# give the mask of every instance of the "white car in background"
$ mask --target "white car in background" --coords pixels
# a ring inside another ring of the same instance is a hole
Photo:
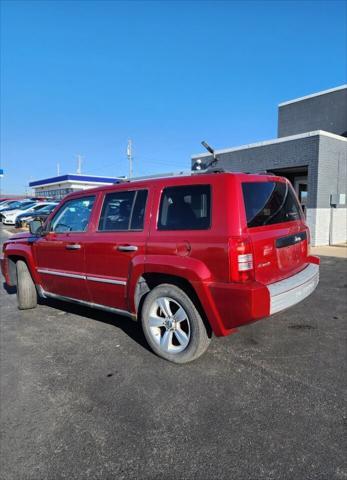
[[[0,204],[0,212],[5,211],[3,210],[8,210],[16,208],[18,208],[24,203],[34,203],[33,201],[24,199],[19,200],[13,199],[15,200],[9,200],[5,201]]]
[[[50,204],[50,202],[37,202],[32,204],[31,204],[24,207],[20,207],[16,209],[2,212],[2,221],[4,225],[15,225],[18,214],[19,215],[23,213],[29,212],[35,212],[35,210],[39,209],[46,205]]]

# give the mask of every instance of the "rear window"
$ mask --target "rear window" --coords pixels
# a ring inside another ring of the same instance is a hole
[[[164,189],[161,200],[158,225],[158,230],[201,230],[210,228],[210,185],[188,185],[190,186],[170,187]]]
[[[243,194],[246,212],[247,222],[248,227],[254,227],[267,225],[286,222],[301,219],[301,211],[297,200],[292,188],[288,183],[280,182],[247,182],[242,184]]]

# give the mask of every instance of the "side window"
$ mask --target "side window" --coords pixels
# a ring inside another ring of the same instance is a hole
[[[144,225],[144,218],[147,195],[147,190],[140,190],[138,191],[121,191],[108,194],[105,196],[98,228],[101,231],[113,231],[136,230],[142,230]]]
[[[137,191],[132,214],[130,230],[142,230],[144,226],[144,218],[147,198],[147,194],[148,194],[147,190],[140,190],[142,191]]]
[[[210,228],[210,195],[210,185],[190,185],[188,186],[164,188],[161,199],[158,226],[158,230],[201,230]]]
[[[95,199],[94,195],[89,197],[84,197],[70,200],[66,202],[53,218],[50,224],[50,230],[57,233],[74,232],[83,232],[87,230],[91,212]]]

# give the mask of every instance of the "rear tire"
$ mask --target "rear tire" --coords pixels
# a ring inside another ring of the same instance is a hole
[[[18,308],[21,310],[36,308],[37,304],[37,293],[36,288],[26,263],[21,260],[16,261],[17,285],[17,294]]]
[[[195,305],[186,293],[175,285],[167,284],[161,284],[149,292],[144,300],[141,317],[143,331],[147,341],[152,350],[159,356],[174,363],[181,364],[190,362],[201,356],[207,349],[210,343],[210,339],[204,323]]]

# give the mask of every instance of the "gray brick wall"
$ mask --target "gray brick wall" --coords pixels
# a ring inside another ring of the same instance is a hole
[[[347,198],[347,141],[340,140],[324,136],[319,136],[319,143],[318,166],[317,189],[317,208],[326,208],[330,207],[330,194],[345,194]],[[347,207],[341,205],[337,208]]]
[[[340,135],[347,131],[347,86],[346,88],[321,95],[316,96],[297,102],[287,104],[279,107],[278,116],[278,137],[282,137],[317,130],[323,130]]]
[[[316,208],[317,198],[318,160],[319,142],[319,135],[309,137],[261,146],[228,152],[218,155],[218,161],[217,166],[221,167],[228,171],[253,172],[283,168],[303,167],[308,166],[308,189],[309,193],[307,207],[312,208]],[[203,162],[209,162],[213,157],[201,157]],[[192,159],[192,166],[195,162],[198,156]]]

